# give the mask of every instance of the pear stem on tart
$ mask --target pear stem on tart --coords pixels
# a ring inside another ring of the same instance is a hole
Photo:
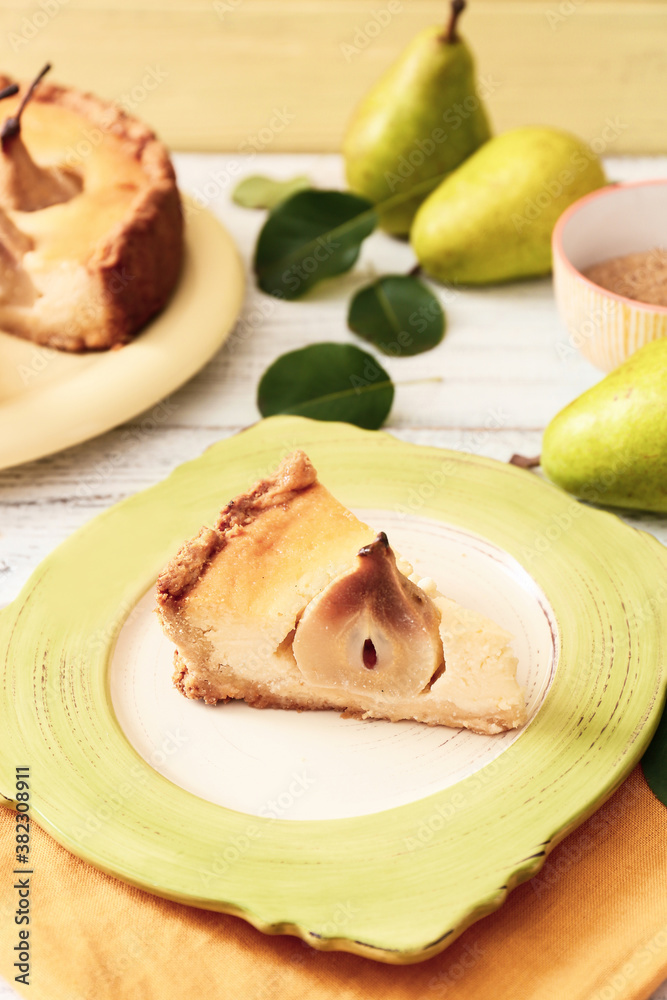
[[[6,119],[0,131],[0,143],[3,155],[0,159],[0,201],[4,206],[14,210],[31,212],[69,201],[82,190],[82,179],[75,171],[54,167],[41,167],[34,162],[21,137],[21,116],[41,80],[52,67],[47,63],[29,86],[21,101],[15,114]]]
[[[27,104],[31,98],[36,88],[43,78],[51,70],[51,64],[47,63],[32,82],[29,86],[19,106],[15,115],[7,118],[0,132],[0,142],[4,151],[8,141],[20,134],[20,122],[21,116]],[[16,88],[12,91],[12,87],[6,88],[10,92],[17,93],[19,88],[15,85],[12,85]],[[10,96],[8,92],[2,96]]]
[[[112,103],[53,82],[41,72],[37,80],[17,86],[7,75],[0,74],[0,93],[11,97],[0,120],[0,207],[31,244],[21,253],[16,250],[21,237],[7,240],[9,226],[0,223],[1,263],[0,326],[4,331],[50,348],[71,352],[101,351],[126,344],[166,305],[180,276],[183,257],[183,215],[175,174],[166,149],[150,128]],[[12,281],[12,254],[17,261],[16,271],[25,270],[29,283]],[[93,132],[85,146],[72,142],[78,133],[86,134]]]
[[[19,89],[17,84],[13,83],[4,88],[0,90],[0,101],[8,97],[13,96],[18,93]]]

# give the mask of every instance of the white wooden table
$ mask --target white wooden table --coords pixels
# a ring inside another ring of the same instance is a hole
[[[201,373],[166,402],[119,429],[57,455],[0,473],[0,607],[13,599],[42,558],[73,531],[108,506],[164,478],[175,466],[200,454],[209,445],[259,419],[255,401],[257,383],[266,366],[281,353],[320,340],[361,343],[346,329],[346,311],[351,292],[378,273],[405,273],[416,263],[409,246],[377,233],[367,241],[354,272],[314,291],[306,302],[287,303],[264,296],[254,286],[250,264],[256,236],[265,214],[237,208],[228,197],[240,176],[259,172],[280,178],[306,172],[319,187],[342,187],[342,168],[337,156],[271,155],[240,156],[185,154],[175,156],[181,187],[212,209],[233,233],[248,267],[248,293],[236,334]],[[482,290],[453,293],[438,289],[449,321],[446,338],[436,350],[410,359],[380,358],[397,384],[395,403],[385,428],[403,440],[470,451],[507,461],[513,452],[538,455],[543,428],[560,408],[602,376],[573,350],[556,313],[549,279]],[[608,160],[608,173],[613,180],[667,177],[667,158]],[[629,523],[651,532],[667,544],[667,518],[647,515],[627,518]],[[0,981],[0,998],[17,996],[8,985]],[[667,1000],[667,981],[653,999]]]

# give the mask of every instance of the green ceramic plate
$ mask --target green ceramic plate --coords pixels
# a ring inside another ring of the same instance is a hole
[[[109,510],[77,532],[39,567],[18,599],[0,615],[0,787],[11,804],[15,765],[31,765],[33,817],[62,844],[97,867],[148,891],[190,904],[237,914],[266,932],[297,934],[318,948],[347,950],[388,962],[415,962],[439,952],[471,923],[500,906],[508,891],[538,871],[550,849],[608,798],[640,757],[657,725],[665,689],[667,613],[651,599],[667,575],[666,551],[651,537],[628,528],[615,516],[586,508],[531,474],[477,456],[407,445],[387,435],[284,416],[268,420],[214,447],[160,484]],[[211,708],[184,700],[170,687],[171,652],[158,631],[147,595],[160,568],[182,540],[213,519],[224,501],[270,470],[296,445],[308,451],[324,482],[342,501],[388,531],[398,548],[456,598],[491,614],[514,631],[531,720],[520,734],[484,738],[439,727],[342,720],[334,713],[259,712],[238,703]]]

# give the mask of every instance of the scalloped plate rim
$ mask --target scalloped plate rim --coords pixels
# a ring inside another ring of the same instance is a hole
[[[511,888],[535,874],[541,867],[550,850],[598,808],[619,786],[641,755],[658,723],[665,690],[665,674],[658,669],[656,673],[653,704],[629,753],[621,755],[622,766],[609,772],[583,806],[569,815],[569,821],[552,826],[544,819],[545,839],[537,845],[541,850],[526,857],[503,876],[505,884],[487,890],[458,920],[454,927],[450,926],[439,936],[423,942],[417,947],[391,948],[344,935],[321,938],[301,922],[265,919],[249,905],[240,906],[230,900],[213,900],[171,891],[153,881],[137,879],[129,868],[124,872],[117,863],[108,868],[94,852],[85,850],[45,815],[41,815],[42,825],[51,832],[60,843],[97,867],[158,895],[203,907],[242,916],[255,927],[267,933],[293,933],[321,950],[344,950],[389,962],[404,964],[425,959],[439,952],[476,920],[498,908]],[[271,437],[272,431],[278,427],[297,426],[303,431],[308,430],[322,448],[335,447],[331,436],[337,432],[344,437],[379,441],[395,450],[395,454],[419,453],[423,456],[444,456],[463,464],[468,463],[514,476],[531,475],[486,458],[404,443],[382,432],[363,431],[344,425],[325,425],[299,418],[273,417],[215,445],[200,457],[178,467],[166,480],[100,515],[90,525],[96,525],[120,507],[131,504],[148,493],[176,486],[181,478],[199,467],[214,450],[224,449],[232,442],[248,435]],[[664,547],[652,536],[622,524],[615,515],[607,511],[589,510],[589,515],[596,521],[643,539],[664,570],[667,566]],[[7,623],[9,612],[24,604],[31,591],[29,585],[38,580],[39,568],[17,599],[0,614],[0,628]],[[440,792],[413,804],[398,807],[390,812],[403,812],[431,799],[440,798]],[[573,499],[548,484],[540,486],[559,498]],[[347,821],[295,821],[302,826],[317,824],[331,825]],[[172,784],[151,770],[152,780]],[[276,451],[277,441],[262,449]],[[130,747],[132,754],[144,765],[143,759]],[[75,534],[74,538],[87,530],[88,525]],[[534,580],[533,573],[518,559]],[[498,760],[512,752],[512,746]]]

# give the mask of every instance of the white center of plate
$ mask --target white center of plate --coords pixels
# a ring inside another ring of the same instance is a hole
[[[236,701],[210,706],[184,698],[172,685],[173,646],[164,636],[154,613],[155,597],[152,589],[136,606],[121,631],[110,666],[111,695],[117,718],[130,743],[155,770],[181,787],[206,800],[251,815],[289,820],[324,820],[369,814],[407,804],[446,788],[488,765],[517,739],[521,730],[488,737],[461,730],[409,722],[344,719],[335,711],[302,712],[252,708]],[[432,576],[443,594],[492,618],[515,636],[512,647],[519,660],[517,676],[525,690],[530,722],[542,702],[553,677],[557,656],[556,625],[546,598],[532,578],[510,555],[478,536],[446,524],[387,511],[355,511],[365,522],[386,532],[393,547],[423,576]]]

